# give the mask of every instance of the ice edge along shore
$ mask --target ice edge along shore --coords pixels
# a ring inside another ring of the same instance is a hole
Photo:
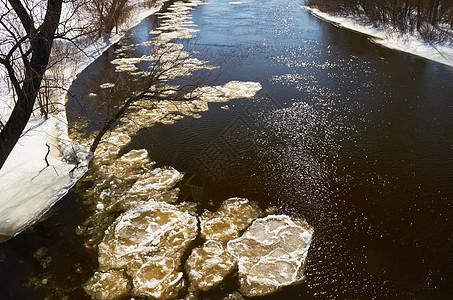
[[[447,44],[437,44],[425,42],[425,41],[413,34],[405,33],[406,34],[399,33],[390,29],[385,30],[381,28],[374,27],[370,25],[364,25],[360,24],[360,18],[351,16],[347,17],[337,16],[322,12],[318,9],[305,6],[301,7],[314,16],[338,27],[361,33],[368,36],[370,41],[387,48],[407,53],[453,67],[453,43]]]
[[[26,128],[0,172],[0,243],[15,236],[35,223],[59,200],[65,195],[88,170],[88,164],[92,156],[87,146],[75,144],[69,137],[65,106],[67,98],[67,92],[61,92],[53,95],[52,102],[56,103],[57,111],[49,115],[47,120],[39,115],[32,115]],[[135,16],[120,33],[112,34],[108,40],[101,38],[78,53],[73,65],[65,66],[64,70],[66,81],[63,87],[67,91],[78,75],[107,50],[121,39],[127,31],[136,26],[144,19],[159,11],[168,0],[164,0],[154,8],[146,9],[139,7],[131,15]],[[3,99],[0,108],[0,114],[8,115],[9,105],[13,99]]]

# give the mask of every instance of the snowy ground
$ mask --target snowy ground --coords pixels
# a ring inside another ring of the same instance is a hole
[[[46,120],[38,114],[32,116],[22,136],[0,171],[0,242],[16,235],[38,220],[55,202],[62,198],[85,172],[91,155],[86,146],[74,144],[69,138],[68,134],[65,108],[66,94],[62,92],[54,96],[53,102],[57,104],[58,111],[54,113]],[[135,26],[146,17],[156,12],[159,8],[145,9],[138,5],[133,14],[135,18],[123,28],[121,33],[113,35],[107,40],[101,39],[87,47],[69,64],[64,69],[66,81],[63,86],[68,89],[72,82],[83,70],[109,47],[121,39],[125,31]],[[5,121],[11,110],[12,99],[9,95],[5,80],[0,80],[0,120]]]
[[[413,34],[404,34],[395,32],[388,28],[379,28],[368,25],[363,25],[358,17],[350,16],[346,17],[340,16],[336,16],[325,13],[315,8],[304,6],[303,8],[315,16],[328,22],[336,26],[359,32],[370,36],[370,41],[381,45],[385,47],[408,53],[429,59],[446,65],[453,66],[453,43],[447,44],[441,44],[429,43]]]

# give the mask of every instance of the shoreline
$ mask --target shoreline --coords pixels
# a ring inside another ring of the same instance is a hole
[[[337,27],[349,30],[368,36],[368,38],[371,42],[387,48],[413,55],[437,62],[448,66],[453,67],[453,42],[451,45],[445,44],[435,44],[426,42],[412,34],[400,34],[394,31],[381,29],[370,25],[365,25],[359,24],[360,19],[357,17],[345,17],[332,15],[321,11],[319,9],[310,7],[304,5],[302,8],[312,15]]]
[[[0,189],[2,193],[0,200],[0,220],[0,243],[11,239],[35,223],[58,201],[66,195],[69,191],[88,170],[88,164],[92,156],[87,146],[75,144],[68,136],[68,127],[65,107],[67,99],[67,91],[77,77],[99,57],[122,39],[128,31],[140,24],[144,19],[160,11],[169,5],[174,0],[163,0],[155,7],[147,9],[136,7],[132,14],[134,16],[119,33],[110,35],[108,39],[100,38],[77,53],[64,68],[65,80],[62,87],[62,91],[57,92],[51,99],[55,104],[57,110],[49,115],[47,120],[40,115],[32,115],[22,135],[0,172]],[[8,99],[4,102],[8,105]],[[44,157],[47,157],[48,165]]]

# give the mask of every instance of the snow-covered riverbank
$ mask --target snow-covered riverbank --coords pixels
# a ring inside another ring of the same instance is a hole
[[[318,9],[305,6],[303,8],[313,15],[336,26],[358,32],[370,36],[370,41],[383,46],[389,48],[408,53],[441,63],[446,65],[453,66],[453,42],[442,44],[429,43],[414,34],[396,32],[388,28],[382,28],[366,25],[357,17],[351,16],[346,17],[333,15],[323,12]]]
[[[37,113],[32,116],[22,136],[0,171],[0,242],[16,235],[38,220],[54,204],[66,194],[85,173],[91,156],[87,147],[82,145],[78,145],[69,139],[65,107],[67,92],[62,92],[53,96],[52,101],[57,109],[47,120]],[[109,39],[100,39],[78,52],[63,69],[65,80],[62,90],[67,90],[78,75],[106,50],[121,39],[127,30],[137,25],[145,18],[159,10],[165,0],[160,2],[155,8],[146,9],[137,4],[131,15],[135,17],[122,27],[120,32],[110,36]],[[0,88],[0,120],[5,121],[11,110],[11,104],[13,100],[7,91],[6,81],[2,81]]]

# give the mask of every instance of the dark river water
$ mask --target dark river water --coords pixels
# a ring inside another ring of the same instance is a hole
[[[198,26],[197,47],[212,55],[221,72],[215,82],[222,84],[232,80],[261,82],[263,88],[254,98],[229,101],[227,111],[221,108],[225,103],[215,103],[198,119],[186,117],[172,125],[158,125],[140,130],[123,151],[146,148],[158,166],[170,165],[185,173],[181,197],[207,206],[210,201],[218,204],[229,197],[238,196],[259,202],[264,207],[275,205],[280,213],[303,217],[314,227],[315,233],[308,257],[305,282],[268,298],[367,299],[371,298],[448,299],[453,293],[453,68],[420,58],[386,49],[371,43],[365,36],[335,27],[312,16],[302,9],[302,0],[245,0],[240,4],[230,4],[226,1],[212,0],[192,11],[193,20]],[[76,299],[86,297],[79,285],[88,279],[96,268],[96,256],[84,250],[82,237],[75,235],[75,227],[81,223],[85,213],[73,190],[52,209],[46,220],[0,246],[0,299],[42,299],[46,295]],[[109,76],[104,70],[111,53],[99,59],[79,77],[72,88],[74,95],[84,98]],[[133,31],[135,41],[145,38],[154,21],[150,18]],[[53,278],[52,284],[30,283],[30,275],[38,277],[45,273]],[[43,247],[48,248],[46,256],[53,257],[46,267],[36,251]]]

